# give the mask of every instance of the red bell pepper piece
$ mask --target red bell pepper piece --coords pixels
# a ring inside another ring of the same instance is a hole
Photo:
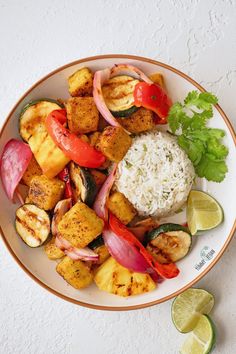
[[[62,109],[60,110],[55,110],[50,113],[46,119],[46,128],[49,134],[52,138],[55,143],[68,157],[79,165],[83,167],[93,168],[97,168],[101,166],[105,161],[105,156],[100,152],[95,149],[89,144],[81,139],[76,135],[70,132],[62,125],[66,123],[66,110]]]
[[[112,231],[118,236],[129,242],[131,245],[136,247],[148,263],[150,266],[152,268],[161,276],[165,278],[172,278],[176,277],[179,273],[179,269],[177,267],[174,263],[166,264],[161,264],[154,260],[152,256],[140,242],[125,225],[122,224],[114,215],[110,213],[109,216],[109,224]]]
[[[58,176],[61,180],[65,182],[65,190],[64,195],[65,199],[72,198],[72,188],[71,186],[69,172],[67,167],[65,167],[58,175]]]
[[[140,82],[136,84],[134,91],[134,104],[138,107],[142,106],[143,107],[151,110],[157,114],[158,118],[155,122],[157,124],[167,124],[167,119],[168,113],[172,103],[171,99],[167,96],[166,92],[157,84],[150,84],[146,82]]]

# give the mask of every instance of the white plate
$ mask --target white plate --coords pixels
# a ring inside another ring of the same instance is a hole
[[[195,241],[192,249],[188,256],[178,263],[181,272],[177,278],[165,281],[152,292],[128,298],[124,298],[102,292],[94,285],[86,289],[78,291],[67,284],[55,271],[56,263],[47,259],[42,248],[34,249],[28,248],[16,233],[14,226],[14,213],[17,206],[11,203],[1,189],[0,203],[1,207],[0,222],[3,239],[10,252],[21,267],[35,280],[41,285],[55,294],[69,301],[82,305],[98,309],[119,310],[135,309],[153,305],[167,300],[194,284],[211,269],[224,252],[233,235],[235,229],[236,193],[235,183],[236,179],[236,160],[235,147],[236,137],[231,125],[221,108],[214,108],[214,116],[209,125],[226,130],[225,144],[229,147],[229,154],[227,160],[229,171],[225,179],[221,184],[202,181],[200,187],[216,198],[224,209],[225,217],[224,222],[217,228],[198,237],[194,237]],[[46,76],[29,89],[17,103],[7,118],[0,135],[0,150],[10,138],[19,137],[18,130],[18,124],[19,114],[23,106],[30,100],[45,97],[65,99],[69,97],[66,78],[80,67],[87,66],[94,71],[111,66],[118,63],[130,63],[137,66],[147,74],[159,71],[164,75],[169,94],[174,101],[183,99],[189,91],[196,89],[205,90],[190,78],[172,67],[152,60],[139,57],[116,55],[106,55],[83,59],[60,68]]]

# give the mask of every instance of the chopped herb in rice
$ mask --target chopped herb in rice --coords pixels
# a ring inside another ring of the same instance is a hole
[[[145,133],[135,137],[132,145],[125,157],[119,164],[116,180],[116,187],[135,207],[141,216],[145,216],[162,217],[179,210],[186,200],[193,183],[195,175],[193,165],[185,153],[179,146],[175,138],[166,133],[154,131],[154,132]]]

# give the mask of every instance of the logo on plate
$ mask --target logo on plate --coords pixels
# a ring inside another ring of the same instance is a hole
[[[215,251],[216,250],[209,248],[211,247],[205,246],[204,246],[200,252],[200,254],[201,260],[197,263],[195,264],[194,268],[199,271],[204,265],[214,257]]]

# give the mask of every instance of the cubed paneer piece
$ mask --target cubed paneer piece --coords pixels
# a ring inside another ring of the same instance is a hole
[[[49,242],[46,243],[44,247],[44,250],[46,254],[49,259],[54,260],[62,258],[65,255],[63,251],[58,248],[55,244],[55,237],[52,237]]]
[[[75,261],[66,256],[58,264],[56,268],[56,271],[73,287],[77,289],[81,289],[87,287],[91,284],[93,280],[93,276],[88,265],[85,263],[81,261],[77,260]]]
[[[124,119],[120,118],[119,123],[128,131],[135,134],[147,131],[152,130],[155,126],[153,118],[153,112],[149,110],[144,108],[140,108],[138,111],[134,112],[131,116]]]
[[[34,176],[38,176],[42,175],[42,171],[39,165],[34,157],[35,156],[33,156],[22,178],[22,182],[26,185],[29,186],[31,181]]]
[[[78,70],[74,73],[68,78],[69,89],[70,95],[74,97],[77,96],[92,96],[93,86],[93,75],[91,71],[86,67],[85,67]]]
[[[91,134],[90,135],[89,137],[90,141],[90,145],[94,147],[96,147],[96,144],[99,140],[99,138],[101,134],[101,133],[97,131]]]
[[[122,193],[118,192],[114,192],[108,199],[107,204],[108,209],[124,224],[126,225],[127,224],[133,219],[137,212],[133,206],[129,201]]]
[[[123,128],[119,127],[116,127],[110,126],[106,128],[105,128],[99,139],[99,148],[106,157],[110,160],[114,162],[118,162],[121,161],[127,152],[132,143],[132,141],[131,137],[127,134]]]
[[[50,179],[44,175],[40,175],[42,176],[37,176],[33,177],[30,183],[30,186],[27,201],[45,210],[49,210],[54,208],[58,201],[62,199],[64,192],[65,185],[63,181],[59,180],[58,178],[54,178]]]
[[[98,127],[99,115],[97,108],[94,102],[93,97],[73,97],[68,100],[66,105],[68,124],[70,131],[76,134],[83,134],[91,132],[96,131]]]
[[[101,234],[104,226],[103,220],[97,216],[95,212],[85,204],[81,202],[77,202],[63,217],[58,226],[58,230],[60,234],[74,246],[79,248],[83,248],[88,245],[91,241]]]

